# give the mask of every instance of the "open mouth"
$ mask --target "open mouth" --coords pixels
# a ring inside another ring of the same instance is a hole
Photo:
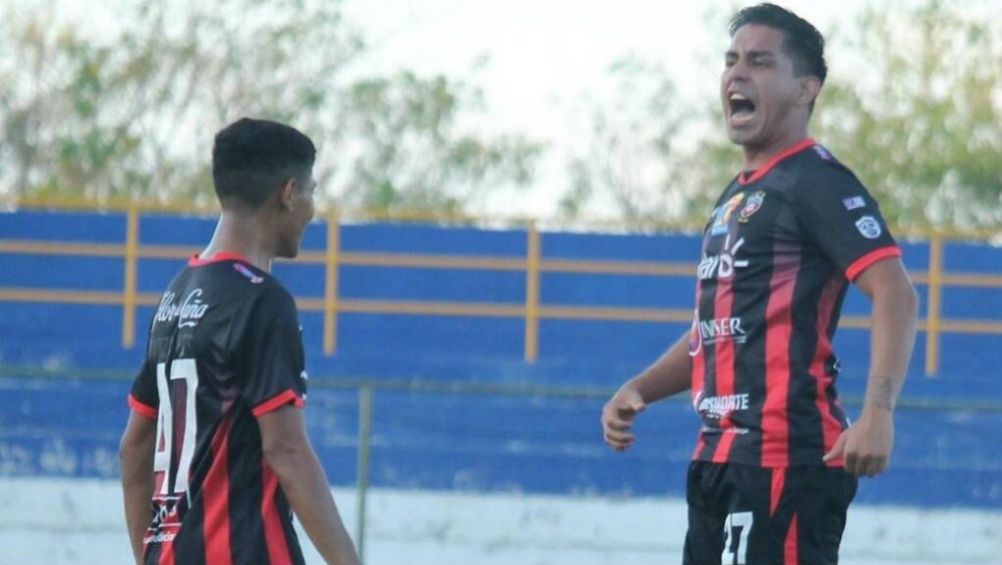
[[[732,93],[728,98],[730,117],[735,121],[745,121],[750,119],[754,116],[756,109],[756,104],[743,94],[737,93]]]

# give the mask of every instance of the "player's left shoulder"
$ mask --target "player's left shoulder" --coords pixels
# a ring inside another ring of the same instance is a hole
[[[845,200],[844,205],[850,209],[858,204],[860,199],[868,203],[872,200],[870,192],[853,171],[838,159],[824,145],[816,144],[809,151],[805,151],[805,156],[802,166],[798,168],[798,174],[796,194],[800,199],[825,200],[834,199]]]

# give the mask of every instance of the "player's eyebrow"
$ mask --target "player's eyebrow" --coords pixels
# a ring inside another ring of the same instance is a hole
[[[745,52],[746,58],[774,57],[776,53],[770,50],[762,50],[758,49],[756,50],[752,50]],[[735,49],[730,49],[725,52],[725,58],[735,58],[739,57],[739,53]]]

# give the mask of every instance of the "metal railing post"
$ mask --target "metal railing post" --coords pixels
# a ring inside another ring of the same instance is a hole
[[[356,541],[359,557],[364,563],[365,545],[366,517],[367,498],[369,483],[371,447],[371,434],[373,403],[372,402],[373,392],[370,386],[363,385],[359,389],[359,417],[356,503],[357,512],[356,523]]]
[[[135,324],[137,293],[137,272],[139,229],[139,213],[138,206],[134,204],[128,207],[126,215],[126,237],[124,251],[124,269],[123,300],[122,347],[129,350],[134,346],[135,336]]]
[[[939,342],[942,284],[943,236],[935,231],[931,236],[929,243],[929,253],[928,282],[927,286],[928,296],[925,327],[926,335],[925,368],[925,375],[929,377],[933,376],[938,372],[939,360]]]
[[[540,235],[534,221],[528,224],[527,235],[526,282],[525,327],[524,360],[530,364],[538,358],[539,294],[540,264]]]
[[[332,213],[327,219],[327,237],[325,255],[325,268],[324,325],[323,345],[324,354],[329,356],[335,354],[337,347],[338,286],[338,276],[340,253],[340,226],[338,216]]]

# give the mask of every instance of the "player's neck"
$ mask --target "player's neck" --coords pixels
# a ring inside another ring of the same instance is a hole
[[[224,210],[220,217],[211,240],[199,256],[204,259],[208,259],[220,253],[234,253],[242,256],[257,268],[270,272],[273,257],[273,243],[255,215]]]
[[[753,145],[747,145],[743,146],[744,158],[744,163],[742,168],[742,172],[751,172],[756,170],[764,165],[772,158],[783,151],[808,137],[806,128],[798,129],[780,135],[766,143]]]

